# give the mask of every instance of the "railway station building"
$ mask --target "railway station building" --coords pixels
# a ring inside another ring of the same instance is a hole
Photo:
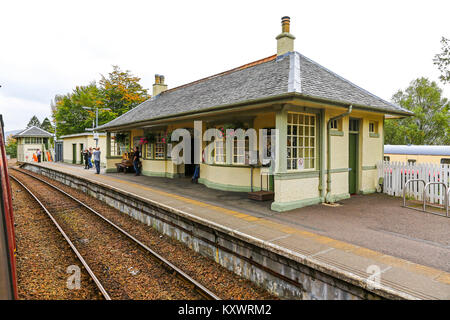
[[[13,138],[17,139],[17,161],[22,162],[31,162],[35,161],[34,154],[35,156],[38,149],[42,152],[42,161],[48,160],[47,152],[50,152],[49,145],[49,139],[54,135],[36,126],[32,126],[14,135]]]
[[[124,153],[132,150],[134,146],[140,146],[143,153],[142,175],[167,177],[175,179],[193,175],[194,164],[177,164],[171,160],[170,133],[179,127],[194,133],[195,121],[201,121],[200,138],[210,128],[256,129],[259,141],[269,138],[259,134],[259,129],[274,129],[278,132],[272,156],[274,165],[269,169],[261,163],[250,164],[248,139],[243,143],[238,143],[239,137],[232,140],[231,152],[227,152],[218,139],[213,140],[216,146],[211,156],[201,151],[211,142],[203,141],[201,147],[193,151],[201,161],[199,182],[210,188],[242,192],[270,189],[274,194],[271,210],[283,211],[323,202],[333,202],[347,198],[356,193],[374,193],[378,181],[376,163],[384,158],[384,117],[403,117],[411,115],[409,111],[382,99],[361,88],[294,50],[294,37],[290,32],[290,17],[282,17],[282,32],[276,37],[277,53],[273,55],[215,75],[174,88],[169,89],[163,76],[156,74],[152,97],[128,112],[96,129],[107,132],[107,172],[113,172]]]
[[[94,132],[82,132],[84,133],[79,133],[61,136],[60,138],[63,142],[63,162],[71,164],[83,164],[82,154],[81,154],[83,150],[91,148],[100,147],[101,155],[100,160],[100,164],[102,168],[106,166],[106,133],[96,133],[94,137]],[[95,138],[98,138],[98,143],[97,143]]]

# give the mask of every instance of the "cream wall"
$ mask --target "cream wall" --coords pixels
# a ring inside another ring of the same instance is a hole
[[[38,148],[42,153],[43,149],[43,144],[18,144],[17,147],[17,157],[18,161],[23,162],[33,162],[33,154],[36,154]],[[43,161],[42,159],[41,157],[41,161]]]
[[[86,136],[81,136],[67,137],[63,138],[63,161],[67,163],[72,163],[73,157],[73,149],[72,145],[76,143],[76,163],[79,164],[81,163],[81,152],[80,145],[83,144],[83,149],[87,149],[91,147],[94,148],[96,147],[96,143],[92,135],[84,135]],[[100,147],[101,154],[100,157],[101,166],[105,167],[107,163],[106,160],[106,136],[100,134],[99,138],[98,147]]]
[[[374,115],[369,113],[362,119],[363,125],[361,131],[363,138],[360,142],[361,147],[360,152],[360,157],[361,161],[359,187],[360,192],[365,194],[368,193],[372,193],[376,191],[376,187],[378,183],[377,171],[376,166],[379,161],[383,160],[384,136],[384,129],[383,127],[384,115]],[[375,121],[378,125],[377,134],[369,134],[369,122]]]
[[[199,182],[204,184],[209,187],[222,190],[247,192],[251,191],[251,182],[253,180],[253,191],[261,190],[261,168],[253,168],[253,178],[251,181],[252,175],[251,168],[242,166],[213,165],[201,164],[200,169],[200,177]],[[268,189],[267,175],[264,175],[262,181],[263,191]]]
[[[318,185],[319,181],[318,178],[306,178],[304,179],[278,180],[275,180],[275,189],[277,192],[278,196],[276,200],[278,202],[291,202],[301,200],[316,198],[318,197]]]

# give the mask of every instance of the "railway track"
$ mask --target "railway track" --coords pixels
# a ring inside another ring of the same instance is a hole
[[[87,205],[73,196],[50,183],[25,171],[11,168],[10,176],[27,190],[48,215],[71,247],[103,295],[105,299],[207,299],[220,300],[217,296],[201,284],[146,245]]]

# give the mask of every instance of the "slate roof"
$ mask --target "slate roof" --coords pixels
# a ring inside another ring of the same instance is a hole
[[[446,156],[450,156],[450,146],[442,145],[431,145],[433,146],[427,145],[384,145],[384,154],[398,154],[421,155],[433,155]]]
[[[166,91],[142,103],[133,109],[106,124],[102,125],[97,129],[104,129],[116,127],[140,121],[179,115],[185,113],[199,112],[232,104],[291,93],[296,93],[302,96],[339,103],[351,104],[372,109],[379,112],[407,115],[413,114],[411,112],[384,100],[376,96],[348,81],[297,52],[290,52],[282,56],[274,55],[234,69],[172,89]]]
[[[21,131],[13,136],[13,138],[22,137],[53,137],[53,134],[52,134],[48,132],[47,131],[35,126],[32,126],[28,128]]]

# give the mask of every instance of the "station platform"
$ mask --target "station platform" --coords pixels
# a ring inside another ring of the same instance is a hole
[[[392,284],[393,290],[403,291],[412,297],[431,299],[450,299],[450,219],[401,207],[401,199],[382,194],[356,195],[334,206],[321,204],[281,213],[270,211],[270,202],[260,202],[248,199],[246,193],[230,192],[210,189],[200,184],[192,184],[189,178],[170,179],[158,177],[136,176],[134,174],[108,173],[95,174],[93,169],[87,171],[80,166],[57,163],[32,163],[60,172],[78,176],[94,183],[101,183],[180,210],[195,216],[240,232],[251,238],[255,238],[278,246],[289,252],[296,252],[308,257],[324,261],[332,268],[337,268],[346,272],[371,275],[368,268],[375,265],[380,269],[382,282]]]

